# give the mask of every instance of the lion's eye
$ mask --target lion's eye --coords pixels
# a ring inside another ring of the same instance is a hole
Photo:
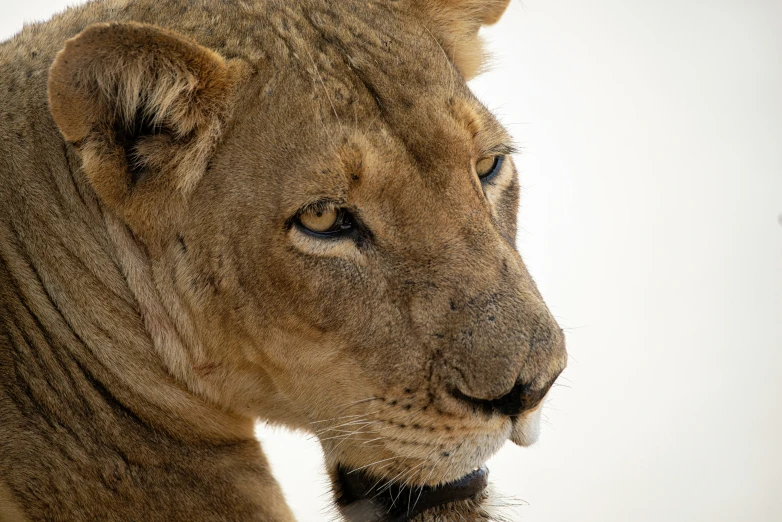
[[[328,232],[336,223],[339,216],[337,210],[333,209],[327,210],[312,210],[302,213],[299,217],[300,223],[307,229],[313,232],[320,233]]]
[[[306,231],[319,236],[331,236],[351,230],[353,227],[353,223],[349,213],[343,209],[311,209],[300,213],[297,218],[301,227]]]
[[[500,155],[495,156],[485,157],[476,162],[476,173],[482,181],[487,181],[497,174],[501,168],[504,156]]]

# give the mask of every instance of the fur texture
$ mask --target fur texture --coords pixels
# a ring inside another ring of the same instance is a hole
[[[430,486],[458,479],[490,457],[522,423],[566,364],[564,339],[514,248],[518,186],[506,132],[464,84],[480,67],[479,26],[498,20],[508,0],[299,0],[295,1],[139,0],[92,2],[25,29],[0,49],[0,520],[293,521],[252,430],[257,417],[317,435],[330,468],[360,468],[382,480]],[[314,208],[339,208],[356,218],[355,234],[324,239],[305,232],[295,219],[303,210]],[[415,521],[488,520],[478,499],[430,510]],[[510,416],[484,408],[522,384],[524,410]],[[482,183],[473,169],[480,158],[507,155],[499,173]]]

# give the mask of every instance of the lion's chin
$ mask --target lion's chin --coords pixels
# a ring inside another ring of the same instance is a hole
[[[488,471],[486,467],[477,468],[467,475],[454,481],[436,486],[427,486],[419,487],[387,482],[367,474],[362,471],[350,470],[339,467],[337,474],[337,498],[343,514],[349,522],[405,522],[428,510],[450,503],[468,500],[478,500],[487,488],[488,482]]]

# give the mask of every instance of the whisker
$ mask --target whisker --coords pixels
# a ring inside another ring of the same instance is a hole
[[[367,398],[348,403],[338,406],[336,408],[344,410],[346,408],[359,404],[375,400],[379,400],[380,398],[376,396],[372,396]]]
[[[367,433],[363,431],[366,427],[378,423],[373,422],[367,424],[356,430],[352,431],[343,431],[343,435],[337,435],[332,437],[328,437],[320,439],[322,441],[333,440],[339,438],[345,438],[361,433]],[[375,431],[374,433],[379,433]]]
[[[341,435],[325,439],[321,439],[321,441],[336,439],[341,438],[343,439],[335,445],[323,458],[327,461],[345,441],[352,436],[358,433],[368,433],[362,431],[367,427],[365,426],[352,433],[345,435]],[[377,434],[380,432],[374,431],[368,432]]]
[[[372,497],[375,498],[386,490],[390,488],[396,480],[398,478],[405,473],[405,470],[403,470],[390,479],[388,479],[386,483],[378,490],[377,494]]]
[[[349,418],[362,417],[368,415],[366,414],[357,414],[353,415],[349,415],[337,417],[315,421],[310,421],[310,424],[317,424],[331,421],[335,420],[339,420]]]
[[[330,431],[348,431],[346,430],[338,430],[342,427],[347,427],[359,425],[364,425],[377,423],[378,421],[355,420],[355,421],[345,423],[331,427],[324,428],[317,431],[314,433],[317,435]]]
[[[398,456],[394,456],[389,458],[377,461],[370,464],[368,464],[352,470],[347,473],[347,474],[351,474],[358,471],[374,465],[377,464],[388,461],[393,460],[397,458],[401,458]]]
[[[415,502],[410,510],[414,510],[415,507],[419,501],[423,491],[426,485],[426,483],[435,469],[435,465],[433,465],[431,470],[430,471],[430,472],[421,484],[418,495]]]
[[[402,480],[400,480],[401,485],[405,484],[415,473],[419,469],[426,463],[422,462],[412,468],[407,472]],[[404,487],[400,487],[399,491],[396,496],[396,497],[392,499],[391,507],[395,506],[400,497],[404,490]]]

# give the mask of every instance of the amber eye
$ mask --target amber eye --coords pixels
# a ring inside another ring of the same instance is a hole
[[[476,173],[482,181],[487,181],[499,172],[501,168],[504,156],[500,155],[495,156],[490,156],[479,159],[476,163]]]
[[[297,217],[298,224],[308,233],[321,237],[330,237],[342,234],[353,230],[354,226],[353,220],[351,216],[345,209],[333,208],[327,209],[311,209],[301,212]]]
[[[299,220],[302,226],[313,232],[320,233],[328,232],[337,222],[339,215],[337,210],[333,209],[327,210],[313,210],[307,211],[299,215]]]

